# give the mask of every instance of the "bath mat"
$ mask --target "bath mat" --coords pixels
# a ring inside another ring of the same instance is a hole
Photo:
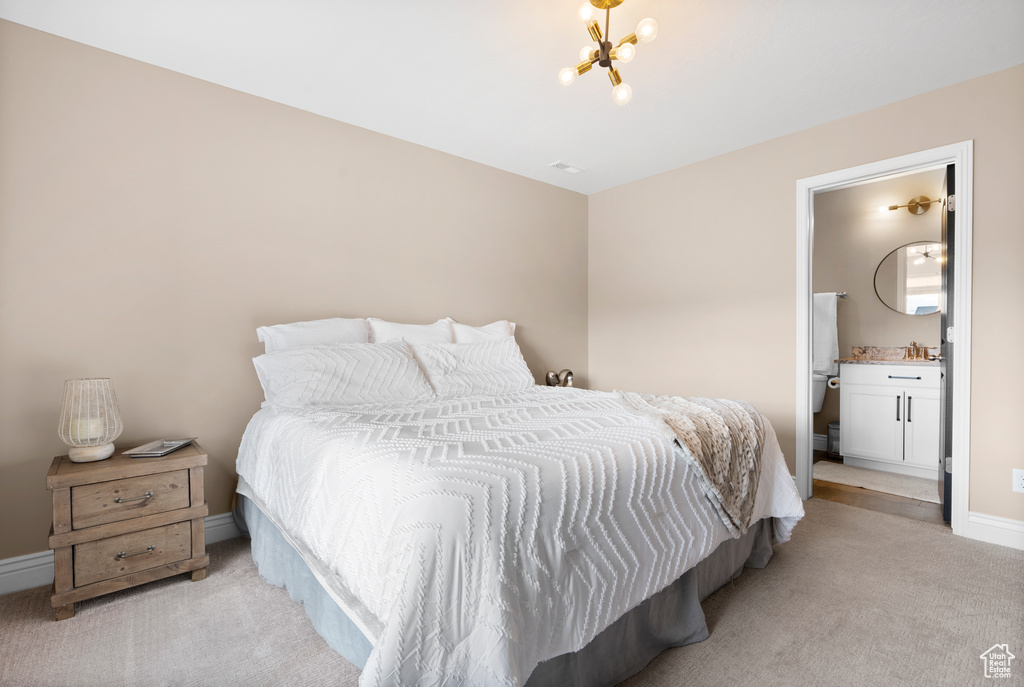
[[[933,480],[924,478],[850,466],[823,460],[813,465],[813,477],[816,479],[883,492],[939,504],[937,479]]]

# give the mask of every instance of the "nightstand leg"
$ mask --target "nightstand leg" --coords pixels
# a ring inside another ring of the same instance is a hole
[[[54,578],[53,591],[54,595],[73,590],[72,550],[70,546],[54,549]],[[65,605],[54,607],[56,621],[74,617],[74,603]]]
[[[207,568],[203,568],[192,571],[192,582],[199,581],[206,579],[207,575]]]

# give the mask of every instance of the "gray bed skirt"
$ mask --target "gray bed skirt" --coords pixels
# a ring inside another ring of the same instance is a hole
[[[700,602],[729,581],[740,575],[744,567],[763,568],[772,556],[772,519],[764,519],[753,525],[743,537],[725,541],[708,557],[667,587],[621,617],[578,652],[560,655],[539,664],[526,683],[528,687],[597,687],[614,685],[639,672],[657,655],[666,649],[702,641],[709,636]],[[263,577],[270,583],[287,589],[292,599],[303,605],[314,627],[332,649],[360,668],[366,664],[372,645],[324,589],[306,564],[273,523],[251,500],[239,494],[240,523],[251,538],[253,559]]]

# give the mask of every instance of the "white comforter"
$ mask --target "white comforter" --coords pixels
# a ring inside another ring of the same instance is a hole
[[[613,394],[572,389],[539,387],[506,396],[443,400],[412,406],[347,408],[345,412],[260,410],[247,427],[237,460],[241,489],[277,524],[345,612],[358,625],[374,647],[361,676],[360,685],[522,685],[539,661],[581,648],[617,618],[672,582],[730,537],[674,445],[651,419],[627,412]],[[776,538],[784,542],[804,512],[773,431],[768,432],[753,518],[776,516]]]

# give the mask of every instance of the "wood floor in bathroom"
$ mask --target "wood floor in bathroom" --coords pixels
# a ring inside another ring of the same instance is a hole
[[[944,524],[941,505],[886,493],[821,480],[813,479],[813,497],[874,511],[892,514],[932,523]],[[828,459],[824,451],[814,451],[814,463]]]

